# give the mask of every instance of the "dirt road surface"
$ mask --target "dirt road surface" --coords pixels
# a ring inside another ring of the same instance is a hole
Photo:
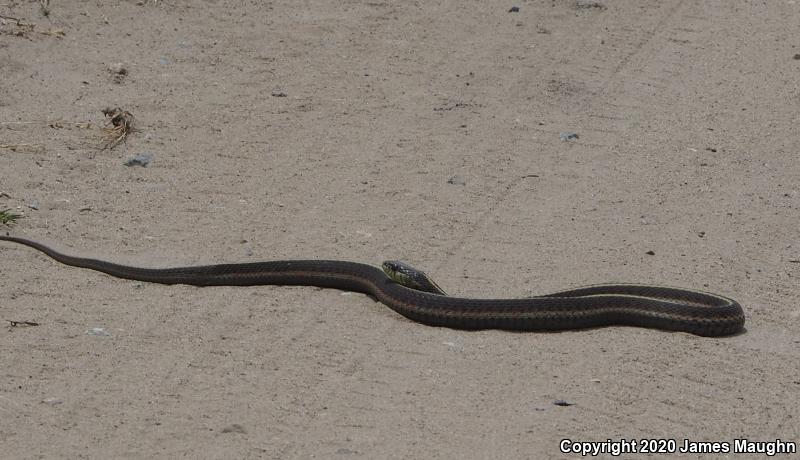
[[[747,314],[746,333],[715,339],[624,326],[552,333],[467,332],[418,325],[360,294],[301,287],[198,288],[133,282],[61,265],[27,248],[0,244],[0,442],[2,458],[531,458],[582,458],[560,450],[561,441],[665,439],[730,443],[735,440],[800,442],[800,164],[800,40],[800,2],[582,1],[440,2],[5,1],[0,8],[0,207],[25,216],[1,231],[42,240],[68,252],[150,267],[295,258],[344,259],[376,264],[398,258],[426,270],[448,293],[473,297],[519,297],[609,281],[662,284],[716,292],[739,300]],[[102,150],[105,107],[130,111],[136,128],[117,147]],[[739,458],[733,453],[624,454],[621,458]],[[137,154],[150,156],[147,167],[123,165]]]

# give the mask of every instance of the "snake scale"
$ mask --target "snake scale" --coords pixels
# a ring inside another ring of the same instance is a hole
[[[512,299],[478,299],[451,297],[434,288],[422,288],[406,285],[398,275],[396,263],[384,263],[385,272],[374,266],[346,261],[324,260],[292,260],[166,268],[144,268],[122,265],[100,260],[66,255],[38,242],[23,238],[0,235],[0,240],[29,246],[64,264],[99,271],[118,278],[165,284],[181,284],[205,286],[298,285],[332,288],[368,294],[401,315],[422,324],[460,329],[497,329],[519,331],[557,330],[578,329],[614,325],[625,325],[686,332],[702,336],[721,336],[734,334],[743,330],[745,319],[741,306],[734,300],[718,295],[697,291],[650,285],[632,284],[600,284],[535,297]],[[421,272],[415,272],[411,272],[437,286]]]

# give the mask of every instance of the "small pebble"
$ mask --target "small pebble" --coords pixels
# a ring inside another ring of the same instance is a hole
[[[800,60],[800,53],[798,53],[793,56],[793,59],[798,60]]]
[[[242,425],[238,424],[232,424],[228,426],[227,426],[222,429],[222,433],[233,433],[246,434],[246,430],[245,429]]]
[[[39,203],[36,201],[33,202],[27,205],[30,209],[34,210],[38,210],[39,208]]]
[[[55,406],[56,405],[64,404],[63,403],[63,401],[57,398],[48,398],[43,400],[42,399],[42,403]]]
[[[337,448],[336,454],[345,455],[353,454],[354,452],[351,450],[347,448],[339,448],[338,450]]]
[[[512,6],[509,11],[511,14],[511,12],[516,13],[520,11],[520,8],[517,6]]]
[[[559,400],[554,400],[553,403],[555,405],[565,407],[569,406],[573,406],[574,404],[567,401],[566,400],[558,399]]]
[[[574,140],[579,138],[579,136],[577,133],[569,132],[563,132],[565,133],[560,133],[559,138],[560,136],[560,140],[565,142],[567,141]]]
[[[146,167],[152,161],[153,155],[148,152],[143,153],[135,155],[134,157],[128,159],[124,164],[127,166],[139,166]]]
[[[591,0],[576,0],[576,7],[580,9],[586,9],[590,8],[605,9],[605,6],[601,3],[597,1]]]
[[[457,185],[465,185],[466,183],[465,179],[461,176],[457,175],[453,175],[455,176],[450,177],[447,182],[450,184]]]
[[[650,250],[645,253],[648,255],[655,255],[655,252],[651,250]]]
[[[106,336],[110,336],[111,334],[104,329],[102,328],[97,327],[89,329],[86,332],[88,335],[101,337]]]

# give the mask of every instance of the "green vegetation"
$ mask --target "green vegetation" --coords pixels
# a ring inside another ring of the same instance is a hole
[[[10,212],[10,209],[5,209],[7,210],[0,211],[0,223],[9,225],[13,223],[18,219],[22,217],[21,215]]]

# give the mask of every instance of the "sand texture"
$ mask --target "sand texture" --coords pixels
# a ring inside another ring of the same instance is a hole
[[[26,247],[0,243],[0,458],[546,459],[583,457],[560,451],[559,442],[652,439],[729,442],[738,439],[800,441],[800,1],[521,1],[513,3],[474,1],[65,1],[0,0],[0,208],[25,216],[0,231],[44,241],[66,252],[148,267],[308,258],[352,260],[376,265],[386,259],[401,259],[428,272],[449,294],[472,297],[523,297],[606,281],[650,283],[716,292],[738,300],[748,316],[744,334],[714,339],[627,326],[551,333],[469,332],[419,325],[361,294],[309,287],[268,286],[199,288],[127,281],[57,263]],[[103,110],[119,108],[133,116],[133,130],[114,145]],[[666,455],[625,454],[621,458],[735,458],[734,454],[677,453]]]

